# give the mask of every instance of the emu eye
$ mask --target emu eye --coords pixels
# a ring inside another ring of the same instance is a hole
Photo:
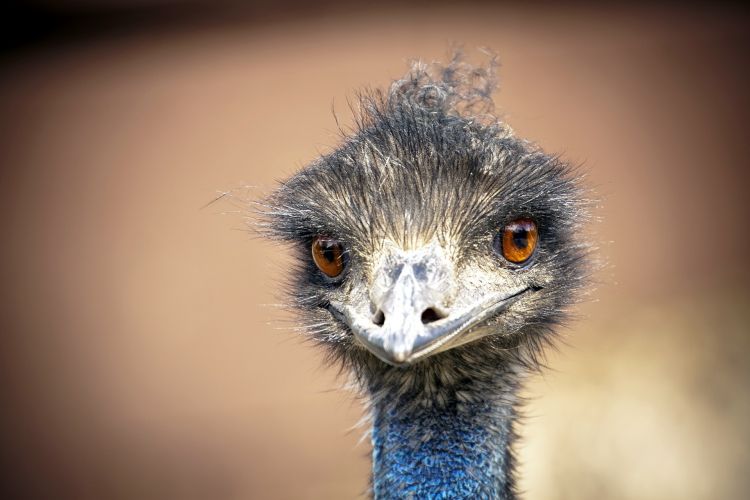
[[[335,239],[323,236],[317,236],[313,241],[311,251],[313,260],[317,267],[326,275],[332,278],[340,275],[344,267],[344,248],[340,241]]]
[[[506,225],[502,230],[500,237],[501,252],[504,258],[513,263],[520,264],[528,260],[534,252],[538,239],[538,232],[536,223],[532,220],[527,218],[519,218]]]

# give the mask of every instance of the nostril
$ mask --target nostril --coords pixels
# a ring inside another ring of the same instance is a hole
[[[444,318],[445,316],[441,314],[433,308],[428,308],[423,311],[421,316],[421,320],[423,324],[428,324],[439,320]]]
[[[375,325],[379,326],[383,326],[385,320],[385,316],[382,310],[378,310],[374,316],[372,320]]]

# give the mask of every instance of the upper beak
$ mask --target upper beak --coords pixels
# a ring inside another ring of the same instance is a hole
[[[395,280],[381,294],[373,294],[372,301],[375,312],[372,319],[374,326],[360,332],[359,338],[366,347],[386,362],[397,364],[406,362],[414,352],[420,350],[440,336],[439,329],[432,325],[449,316],[445,305],[449,284],[445,282],[445,288],[441,289],[435,286],[429,275],[437,271],[432,269],[420,273],[418,263],[406,262],[397,267]]]
[[[408,364],[451,345],[459,335],[503,310],[518,298],[526,289],[500,294],[493,294],[462,310],[453,310],[449,307],[454,286],[452,270],[448,259],[444,256],[441,248],[433,244],[417,251],[397,253],[384,260],[379,267],[370,293],[372,316],[368,317],[358,312],[354,307],[332,304],[334,312],[349,325],[357,339],[378,358],[392,365]]]

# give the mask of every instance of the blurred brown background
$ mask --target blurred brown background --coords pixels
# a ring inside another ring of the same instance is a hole
[[[152,1],[60,2],[18,5],[5,20],[4,49],[0,62],[0,281],[0,410],[3,487],[14,498],[142,499],[355,498],[367,491],[369,446],[353,426],[362,414],[357,400],[342,390],[335,370],[320,367],[320,353],[294,336],[290,319],[274,308],[286,259],[276,247],[249,237],[234,203],[217,203],[201,209],[221,191],[249,185],[246,195],[255,198],[338,141],[332,105],[344,123],[351,123],[345,100],[365,85],[382,86],[405,72],[408,58],[444,59],[450,42],[462,42],[475,62],[482,59],[473,47],[488,46],[499,53],[502,63],[498,109],[517,132],[585,167],[602,201],[594,231],[609,265],[599,276],[598,290],[580,307],[581,319],[566,333],[568,345],[550,356],[551,369],[528,388],[532,401],[520,446],[522,485],[529,499],[701,499],[749,497],[750,315],[748,209],[748,11],[727,5],[597,6],[584,4],[384,4],[273,2],[252,4]]]

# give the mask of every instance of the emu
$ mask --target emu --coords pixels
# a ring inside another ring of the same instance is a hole
[[[388,91],[370,91],[360,95],[356,123],[337,149],[315,160],[279,186],[261,205],[260,229],[266,236],[289,243],[297,257],[287,286],[292,307],[298,311],[305,333],[324,347],[329,361],[339,363],[349,372],[367,400],[372,423],[372,462],[371,493],[376,498],[517,498],[513,444],[522,401],[518,392],[527,376],[541,368],[544,348],[555,339],[555,328],[569,317],[570,307],[587,283],[589,246],[584,235],[588,206],[580,177],[570,165],[515,136],[510,128],[494,116],[491,95],[496,85],[494,56],[484,67],[472,66],[458,53],[446,64],[414,62],[406,76],[394,82]]]

